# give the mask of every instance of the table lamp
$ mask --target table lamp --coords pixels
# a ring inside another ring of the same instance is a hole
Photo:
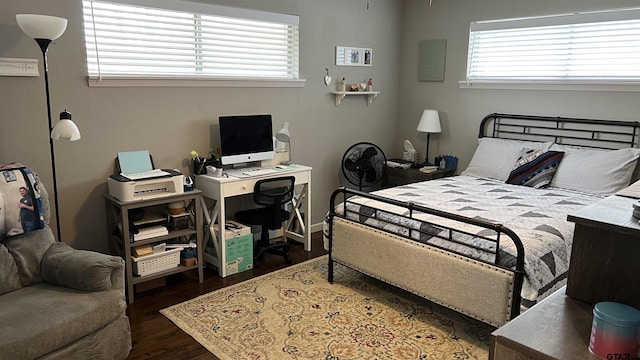
[[[422,165],[426,166],[430,165],[429,160],[429,153],[430,133],[441,133],[441,126],[438,112],[439,111],[435,110],[428,109],[424,110],[419,123],[417,127],[417,131],[422,133],[426,133],[427,135],[426,152],[425,159]]]
[[[290,139],[289,122],[285,122],[282,127],[278,132],[276,135],[276,139],[281,142],[290,144],[289,145],[289,160],[285,162],[281,163],[284,165],[288,165],[292,163],[291,146]]]

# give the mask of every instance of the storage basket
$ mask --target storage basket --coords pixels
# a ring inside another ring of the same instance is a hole
[[[160,253],[137,258],[132,256],[133,264],[133,271],[135,275],[143,276],[174,268],[178,266],[180,262],[180,251],[183,249],[177,248]]]

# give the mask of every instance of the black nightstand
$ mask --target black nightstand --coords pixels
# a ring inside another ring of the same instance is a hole
[[[411,169],[394,168],[388,167],[386,175],[387,177],[385,183],[384,182],[385,187],[389,187],[408,184],[418,182],[453,176],[455,170],[451,169],[439,169],[433,172],[427,173],[420,172],[419,169]]]

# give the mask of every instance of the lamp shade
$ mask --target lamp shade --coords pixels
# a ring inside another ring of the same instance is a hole
[[[65,111],[60,114],[60,120],[53,128],[51,132],[51,138],[54,140],[59,140],[60,138],[71,141],[75,141],[80,139],[81,135],[78,128],[71,118],[71,113]]]
[[[417,132],[430,133],[441,133],[441,126],[438,111],[436,110],[427,109],[424,110],[417,128]]]
[[[279,141],[284,142],[289,142],[290,140],[289,122],[285,122],[282,127],[278,132],[276,135],[276,139]]]
[[[67,25],[67,19],[48,15],[28,14],[16,14],[16,21],[23,32],[34,39],[46,39],[53,40],[58,38],[65,32]]]

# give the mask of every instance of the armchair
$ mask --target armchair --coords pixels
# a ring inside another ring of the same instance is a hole
[[[40,190],[42,211],[43,229],[25,231],[8,213],[17,207],[0,206],[0,221],[8,231],[0,235],[0,360],[45,359],[126,359],[131,348],[130,322],[127,316],[124,285],[124,262],[122,258],[84,250],[76,250],[64,243],[56,241],[48,225],[49,207],[47,192],[34,174],[34,184],[31,188]],[[7,173],[6,166],[0,181],[0,204],[17,203],[15,185],[20,178]]]

